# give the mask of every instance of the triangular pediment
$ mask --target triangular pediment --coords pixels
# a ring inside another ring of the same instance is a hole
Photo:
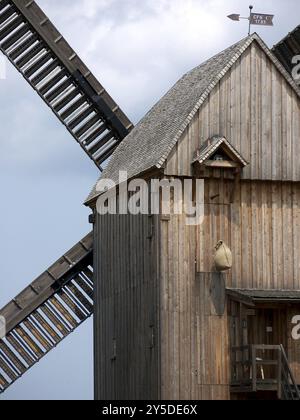
[[[218,168],[243,168],[249,164],[244,157],[236,150],[225,137],[218,136],[214,136],[206,141],[201,148],[196,151],[194,159],[192,163],[201,165],[206,166]]]

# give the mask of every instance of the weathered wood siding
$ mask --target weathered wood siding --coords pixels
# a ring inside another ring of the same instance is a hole
[[[156,218],[145,216],[98,216],[95,228],[95,295],[95,398],[99,400],[105,399],[110,400],[159,399],[160,395],[159,355],[158,286],[158,225]]]
[[[199,399],[227,399],[229,395],[230,373],[230,323],[226,310],[222,316],[216,310],[214,302],[214,285],[219,284],[215,279],[213,258],[215,246],[219,240],[224,240],[233,252],[233,268],[226,276],[226,286],[238,288],[287,289],[300,289],[300,184],[289,182],[274,182],[242,181],[236,186],[232,180],[223,179],[221,172],[219,178],[205,180],[205,214],[203,223],[196,227],[186,226],[185,216],[171,216],[169,221],[165,220],[161,222],[161,340],[162,398]],[[284,344],[289,343],[289,353],[296,373],[300,365],[296,358],[300,350],[300,342],[290,344],[291,324],[284,322],[285,331],[276,328],[277,334],[283,334]]]
[[[222,308],[222,295],[224,301],[224,289],[218,275],[209,273],[196,275],[196,249],[197,237],[195,228],[186,226],[185,216],[172,216],[170,221],[162,221],[161,233],[162,237],[161,244],[161,355],[162,399],[187,399],[202,400],[229,399],[229,364],[227,318],[225,309],[221,310],[215,305],[213,291],[213,284],[221,287],[220,298]]]
[[[166,174],[171,175],[188,176],[192,175],[191,161],[196,150],[210,137],[214,135],[225,136],[237,149],[250,164],[244,171],[243,177],[247,179],[278,180],[289,180],[300,181],[300,166],[298,160],[300,153],[300,102],[296,93],[257,44],[253,43],[214,89],[205,103],[201,108],[189,125],[181,139],[167,160]]]
[[[206,180],[205,218],[202,225],[197,228],[197,272],[210,272],[213,268],[214,247],[219,240],[224,240],[233,251],[233,267],[227,279],[227,286],[239,288],[278,289],[300,289],[300,184],[286,182],[282,183],[249,181],[243,181],[235,188],[234,202],[230,204],[230,197],[233,185],[231,181],[222,181],[218,179]]]

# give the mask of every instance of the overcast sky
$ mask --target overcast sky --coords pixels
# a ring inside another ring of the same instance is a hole
[[[7,63],[7,79],[0,81],[0,184],[1,188],[0,229],[1,237],[0,248],[1,274],[0,307],[7,303],[37,276],[89,231],[88,218],[89,211],[81,205],[99,174],[97,169],[51,112],[14,69]],[[248,15],[249,0],[37,0],[38,3],[134,123],[138,121],[145,113],[181,75],[211,56],[247,35],[247,21],[233,22],[225,17],[231,13],[239,13],[244,16]],[[4,399],[93,399],[93,363],[92,320],[90,320],[22,378],[5,394]],[[300,4],[299,0],[263,0],[253,10],[262,13],[272,13],[276,15],[274,28],[253,27],[270,47],[299,24]]]

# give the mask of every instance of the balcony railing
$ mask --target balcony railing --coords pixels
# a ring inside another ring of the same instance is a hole
[[[232,385],[232,392],[247,392],[268,391],[276,391],[279,399],[288,400],[300,400],[300,392],[292,372],[284,349],[282,345],[273,346],[267,345],[251,345],[253,346],[233,347],[231,351]]]

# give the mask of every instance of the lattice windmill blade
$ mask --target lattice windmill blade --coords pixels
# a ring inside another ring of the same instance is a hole
[[[13,300],[0,311],[0,317],[6,321],[6,335],[0,342],[0,393],[2,393],[86,320],[93,314],[93,271],[92,267],[93,251],[93,236],[91,232],[33,282]]]
[[[292,74],[293,70],[299,62],[300,48],[300,24],[297,27],[273,47],[272,51],[288,72]],[[299,78],[296,81],[299,86]]]
[[[0,49],[3,53],[51,109],[100,170],[103,162],[109,158],[112,153],[134,126],[98,81],[35,2],[31,0],[0,0]]]

